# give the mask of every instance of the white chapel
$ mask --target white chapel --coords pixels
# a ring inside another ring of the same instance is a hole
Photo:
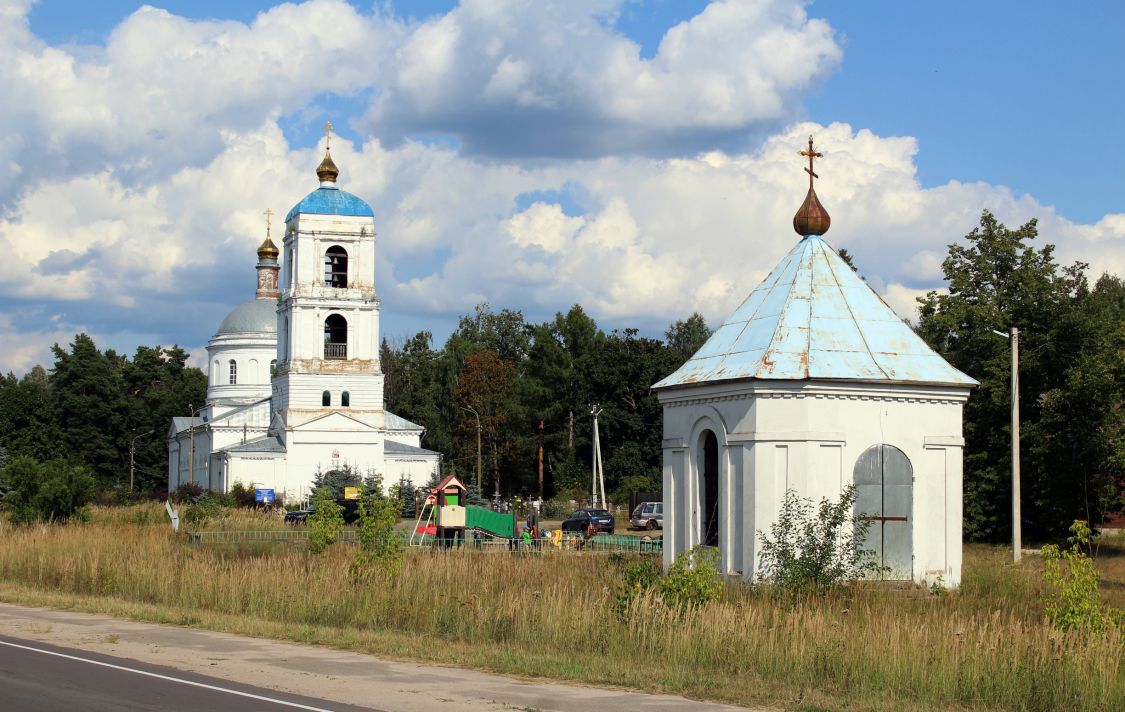
[[[911,329],[822,238],[831,223],[812,186],[814,151],[811,136],[808,147],[810,191],[792,222],[800,241],[685,365],[654,386],[663,409],[664,558],[668,566],[678,553],[696,546],[718,547],[723,574],[751,579],[761,574],[758,532],[770,530],[787,489],[810,499],[835,498],[852,482],[858,490],[855,511],[871,518],[866,544],[891,578],[958,586],[962,573],[962,409],[976,381],[948,364]]]
[[[305,500],[309,495],[314,474],[349,465],[364,475],[376,471],[387,486],[404,477],[421,486],[439,469],[441,454],[421,447],[422,427],[384,410],[383,377],[379,361],[379,301],[374,284],[376,235],[372,207],[337,186],[338,171],[328,147],[316,172],[321,184],[287,213],[281,252],[274,243],[267,223],[267,237],[258,249],[256,298],[238,306],[227,315],[208,344],[208,387],[206,403],[189,417],[174,418],[168,436],[169,455],[168,490],[191,481],[214,491],[228,491],[236,481],[252,488],[273,489],[278,500]]]

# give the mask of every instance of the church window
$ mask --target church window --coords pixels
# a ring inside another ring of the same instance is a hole
[[[347,359],[347,320],[339,314],[331,314],[325,319],[324,328],[324,359]]]
[[[326,286],[337,288],[347,288],[348,255],[342,247],[335,245],[326,250],[324,261],[324,282]]]
[[[229,385],[237,385],[237,362],[232,358],[229,362]]]
[[[330,391],[326,390],[322,392],[322,406],[327,407],[331,406],[331,396]]]
[[[276,358],[270,361],[270,376],[272,377],[276,374],[277,362]]]
[[[343,391],[341,395],[341,407],[350,407],[350,393],[347,391]]]

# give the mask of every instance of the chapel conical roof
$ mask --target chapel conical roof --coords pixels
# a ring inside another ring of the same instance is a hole
[[[818,235],[805,236],[687,362],[653,387],[657,389],[739,379],[794,380],[814,379],[973,386],[978,382],[951,366],[925,343]]]

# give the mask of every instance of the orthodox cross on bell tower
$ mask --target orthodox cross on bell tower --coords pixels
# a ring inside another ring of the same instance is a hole
[[[326,149],[330,149],[330,144],[332,133],[334,127],[331,121],[327,121],[323,128],[323,130],[326,136]]]
[[[264,212],[267,222],[267,238],[269,238],[271,234],[271,219],[274,212],[270,209],[267,208]]]
[[[804,169],[809,175],[810,189],[813,187],[813,178],[820,178],[814,171],[814,159],[823,157],[823,153],[815,151],[813,144],[813,138],[810,134],[808,141],[808,149],[800,151],[798,155],[807,156],[810,165]]]

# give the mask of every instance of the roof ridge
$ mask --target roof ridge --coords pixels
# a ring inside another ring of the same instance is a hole
[[[788,289],[772,334],[763,353],[763,362],[767,361],[770,354],[773,350],[772,348],[779,335],[782,323],[787,312],[795,290],[793,288],[799,275],[805,249],[800,249],[807,238],[804,238],[798,243],[797,248],[790,250],[789,255],[796,253],[799,257],[798,264],[793,276],[793,281],[788,285]],[[805,369],[805,377],[808,378],[808,365],[806,358]]]
[[[883,365],[876,359],[861,325],[856,317],[851,304],[844,294],[842,285],[831,260],[824,253],[824,261],[832,278],[841,294],[841,299],[855,327],[855,329],[866,350],[869,355],[871,361],[887,379],[894,380],[894,377],[884,369]],[[836,252],[822,240],[820,240],[821,244],[826,248],[832,251],[839,261],[843,263]],[[873,293],[874,291],[868,284],[864,283]]]

